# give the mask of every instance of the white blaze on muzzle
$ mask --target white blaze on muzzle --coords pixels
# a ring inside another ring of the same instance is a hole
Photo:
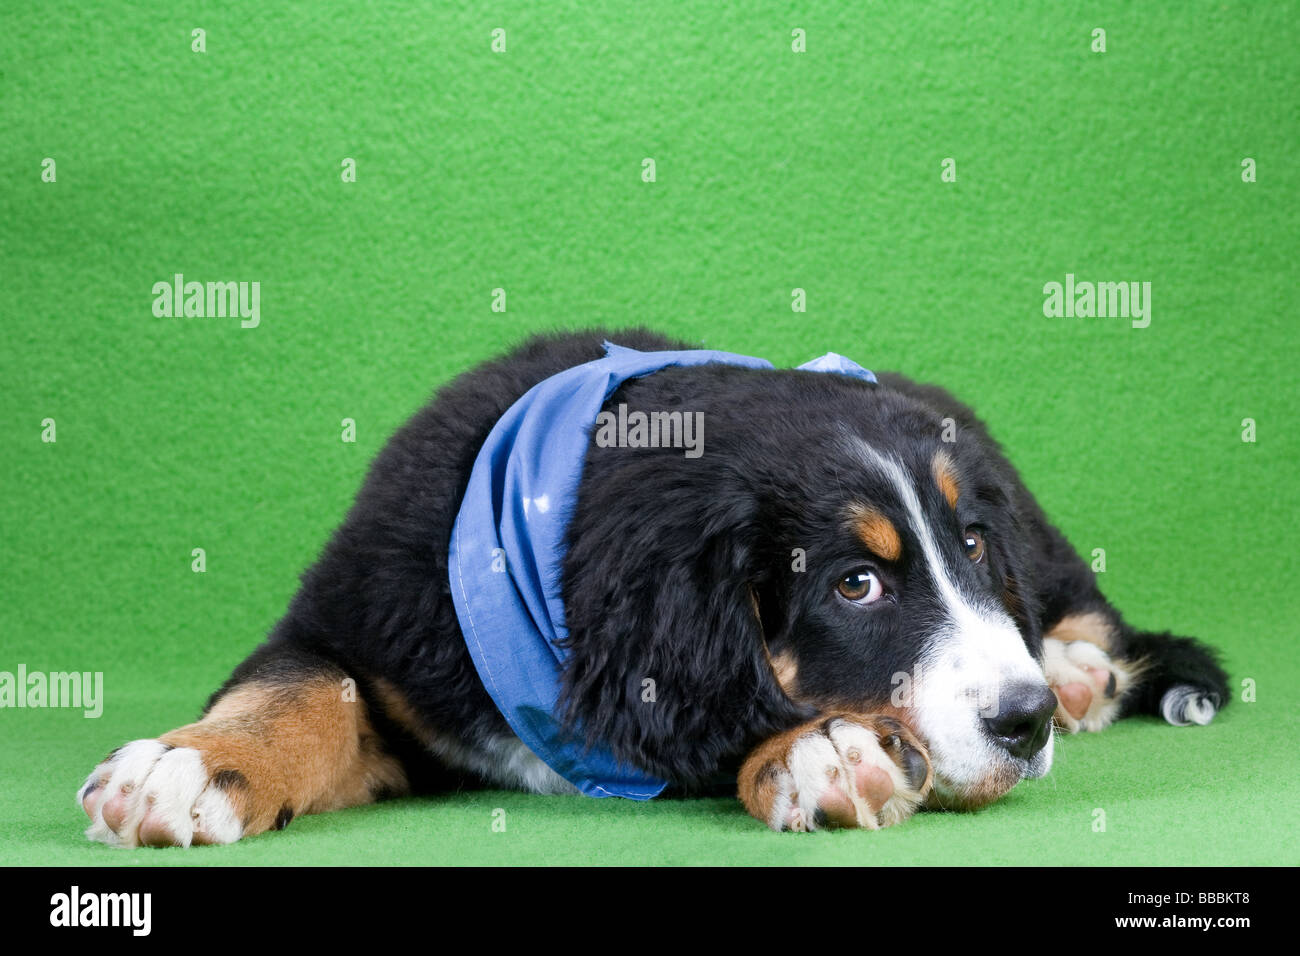
[[[904,508],[945,615],[928,637],[927,648],[910,680],[910,707],[917,731],[927,743],[935,772],[936,790],[950,792],[977,786],[1013,764],[1021,776],[1037,777],[1047,773],[1052,761],[1052,738],[1028,760],[1015,759],[986,733],[983,719],[996,716],[1004,690],[1047,685],[1040,665],[1030,654],[1018,629],[1006,610],[986,596],[969,597],[962,591],[948,567],[907,472],[896,458],[883,455],[862,439],[854,437],[855,452],[892,485]]]

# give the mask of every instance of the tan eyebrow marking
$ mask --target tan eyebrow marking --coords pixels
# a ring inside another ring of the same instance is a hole
[[[891,521],[873,507],[856,504],[850,507],[850,517],[854,530],[859,538],[870,551],[886,560],[898,561],[902,554],[902,542],[897,530]]]
[[[960,487],[957,479],[955,467],[951,458],[945,450],[939,450],[932,460],[932,474],[937,485],[951,507],[955,509],[957,501],[960,495]]]

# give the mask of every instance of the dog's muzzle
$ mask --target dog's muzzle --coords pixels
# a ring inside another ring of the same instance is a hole
[[[1050,737],[1052,719],[1057,707],[1057,697],[1045,684],[1017,684],[1000,695],[998,714],[982,718],[984,731],[996,745],[1014,757],[1027,761],[1043,749]]]

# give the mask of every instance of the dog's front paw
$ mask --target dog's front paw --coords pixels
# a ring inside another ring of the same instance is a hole
[[[749,813],[775,830],[809,831],[835,827],[877,829],[899,823],[913,813],[932,788],[932,771],[928,755],[914,735],[898,720],[885,716],[843,714],[824,718],[767,740],[746,760],[739,775],[739,795]]]
[[[198,749],[170,746],[157,739],[134,740],[115,751],[91,773],[76,798],[92,821],[85,834],[92,840],[123,847],[232,843],[243,835],[243,827],[227,792],[229,785],[241,783],[236,777],[210,774]]]
[[[1114,660],[1097,645],[1085,640],[1066,642],[1051,638],[1044,638],[1044,675],[1059,701],[1054,719],[1058,726],[1070,733],[1102,730],[1118,717],[1121,699],[1136,679],[1139,670],[1122,662]]]

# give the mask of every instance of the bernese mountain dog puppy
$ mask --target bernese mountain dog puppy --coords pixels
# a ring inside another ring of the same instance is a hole
[[[603,399],[610,416],[630,409],[698,416],[700,451],[599,442],[594,423],[579,438],[572,500],[495,501],[522,527],[543,513],[564,515],[564,542],[553,568],[506,569],[496,547],[465,560],[491,562],[534,619],[549,615],[528,592],[549,585],[564,630],[554,649],[554,710],[503,703],[495,672],[480,668],[485,653],[513,668],[537,648],[480,645],[495,609],[482,603],[467,635],[454,536],[475,463],[494,428],[535,385],[602,357],[603,340],[643,352],[690,350],[691,346],[636,329],[541,336],[455,379],[396,433],[374,462],[358,497],[272,633],[213,695],[198,722],[113,750],[77,793],[93,839],[119,846],[220,844],[285,826],[297,815],[349,807],[396,795],[481,787],[632,796],[737,792],[749,813],[775,830],[892,826],[921,807],[977,809],[1052,766],[1054,732],[1098,731],[1126,715],[1151,714],[1175,725],[1206,724],[1228,700],[1227,680],[1212,651],[1193,639],[1135,629],[1104,598],[1089,567],[1050,523],[979,419],[946,391],[892,374],[858,376],[713,362],[675,365],[624,380]],[[599,752],[620,772],[583,771],[584,755]]]

